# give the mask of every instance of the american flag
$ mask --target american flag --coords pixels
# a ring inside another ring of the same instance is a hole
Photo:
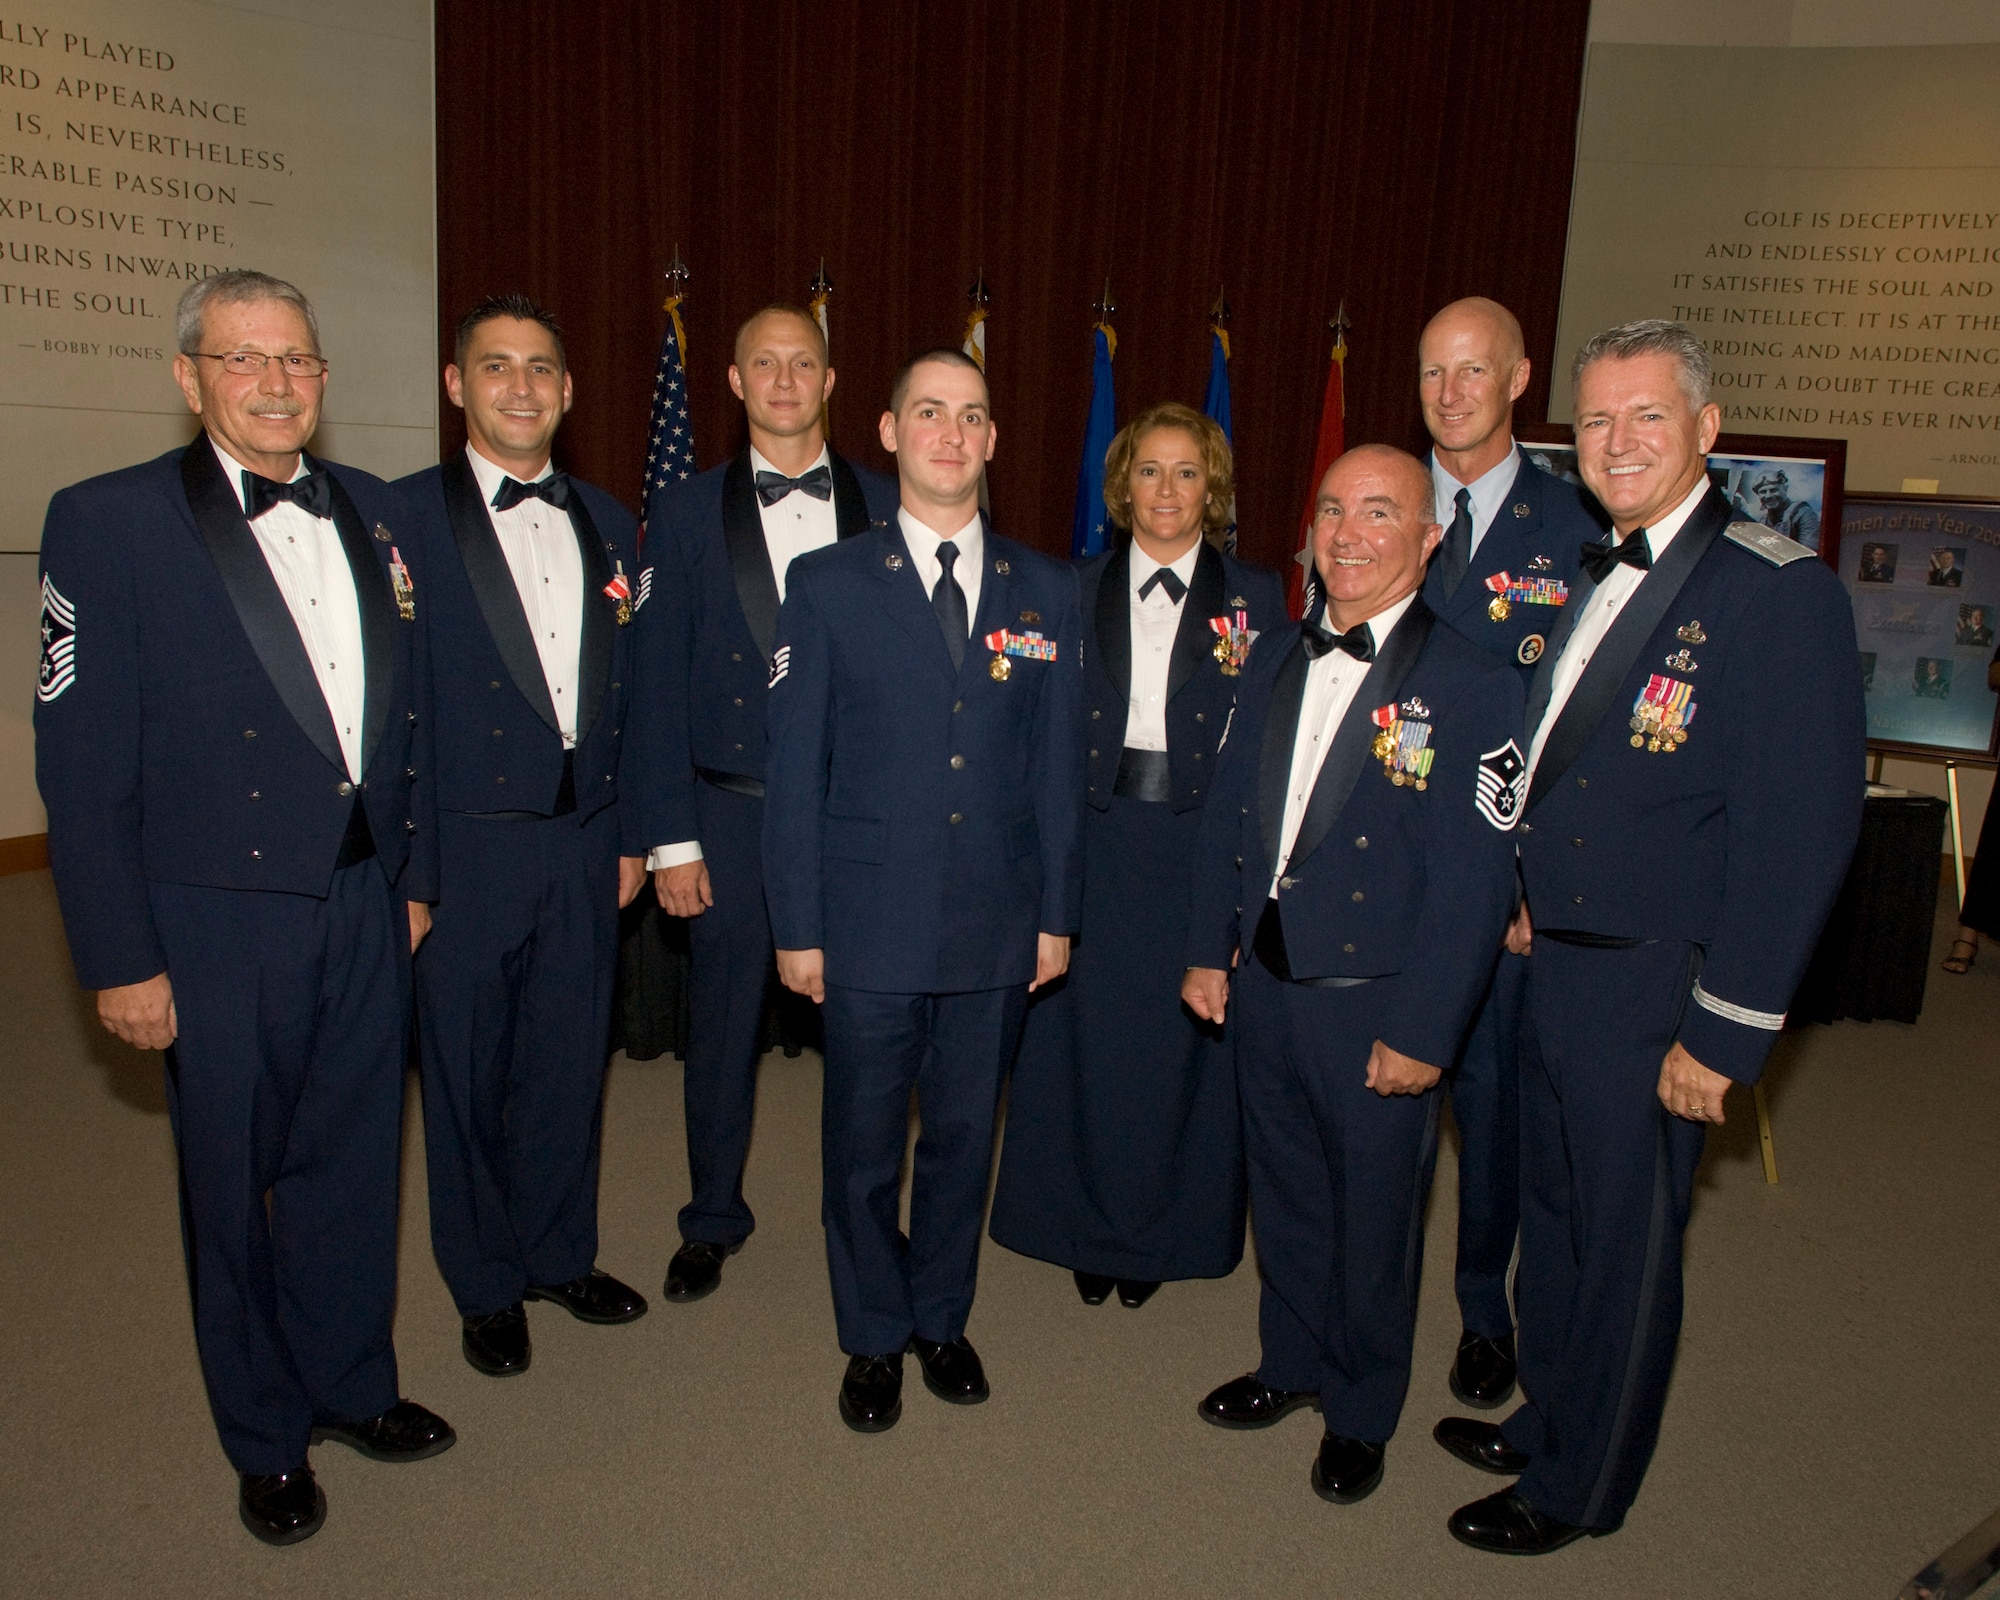
[[[649,509],[655,493],[673,483],[691,478],[696,470],[692,426],[684,364],[685,336],[678,310],[682,296],[673,293],[665,304],[670,319],[661,344],[651,407],[643,498]]]

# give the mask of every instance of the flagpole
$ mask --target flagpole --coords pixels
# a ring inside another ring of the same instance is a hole
[[[809,308],[827,346],[827,367],[831,367],[830,321],[827,304],[835,287],[826,274],[825,258],[822,254],[817,273],[808,287]],[[830,396],[823,404],[821,418],[822,432],[831,440]]]
[[[969,306],[962,343],[963,353],[977,364],[983,376],[987,369],[987,322],[990,304],[990,296],[982,266],[979,270],[974,283],[967,291]],[[990,517],[991,505],[988,470],[982,467],[979,485],[979,504],[981,511]]]
[[[1344,364],[1348,354],[1347,335],[1353,324],[1346,317],[1343,298],[1328,325],[1334,336],[1324,392],[1312,472],[1301,517],[1294,570],[1288,575],[1288,607],[1295,618],[1304,616],[1317,586],[1311,570],[1311,540],[1318,486],[1330,466],[1344,452]]]
[[[1094,304],[1092,389],[1072,523],[1072,559],[1095,555],[1108,546],[1110,517],[1103,498],[1105,458],[1116,431],[1113,364],[1117,340],[1111,321],[1116,312],[1108,277],[1100,300]]]
[[[1228,329],[1232,311],[1226,298],[1226,286],[1219,285],[1215,301],[1209,310],[1208,324],[1211,335],[1211,363],[1209,381],[1203,405],[1204,413],[1219,426],[1233,450],[1233,428],[1230,367],[1232,353]],[[1237,502],[1233,491],[1220,538],[1221,548],[1234,555],[1238,546]]]
[[[688,480],[695,472],[692,425],[686,385],[686,336],[681,311],[690,274],[676,243],[672,264],[664,275],[667,291],[663,307],[669,319],[662,336],[649,415],[648,444],[641,494],[645,520],[650,522],[654,497],[674,483]]]

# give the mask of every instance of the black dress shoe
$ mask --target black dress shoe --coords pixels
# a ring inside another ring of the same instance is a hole
[[[418,1403],[404,1399],[380,1415],[357,1422],[326,1422],[313,1425],[310,1437],[313,1445],[334,1439],[375,1460],[396,1463],[416,1461],[435,1456],[450,1448],[456,1441],[455,1432],[446,1421]]]
[[[723,1261],[741,1248],[741,1244],[719,1245],[707,1241],[687,1240],[671,1259],[664,1285],[664,1296],[671,1301],[686,1303],[705,1297],[719,1286]]]
[[[1078,1270],[1073,1272],[1074,1283],[1081,1299],[1088,1306],[1103,1305],[1117,1286],[1115,1278]]]
[[[297,1544],[317,1532],[324,1523],[327,1503],[309,1464],[303,1464],[292,1471],[275,1475],[240,1475],[239,1514],[247,1530],[264,1543],[275,1545]]]
[[[1135,1309],[1141,1307],[1159,1290],[1159,1281],[1119,1280],[1117,1286],[1119,1301],[1125,1308]]]
[[[1251,1373],[1216,1388],[1198,1406],[1198,1413],[1204,1420],[1221,1427],[1233,1429],[1252,1429],[1270,1426],[1291,1412],[1306,1406],[1318,1407],[1319,1397],[1316,1392],[1280,1390],[1268,1387]]]
[[[851,1356],[840,1390],[838,1404],[840,1416],[852,1430],[864,1433],[882,1432],[892,1427],[900,1419],[903,1357],[897,1354],[884,1356]]]
[[[1600,1538],[1614,1529],[1568,1525],[1543,1514],[1510,1488],[1461,1507],[1448,1519],[1448,1529],[1454,1538],[1474,1548],[1500,1554],[1537,1555],[1552,1552],[1587,1535]]]
[[[968,1405],[981,1403],[990,1397],[990,1389],[979,1356],[966,1338],[962,1335],[950,1343],[938,1343],[919,1336],[913,1337],[911,1345],[917,1355],[926,1386],[933,1394],[953,1404]]]
[[[530,1287],[526,1292],[526,1299],[549,1301],[560,1305],[577,1319],[591,1324],[612,1325],[630,1322],[643,1316],[648,1308],[645,1298],[625,1283],[594,1267],[583,1277],[558,1285]]]
[[[1350,1504],[1366,1498],[1382,1481],[1386,1446],[1328,1433],[1324,1436],[1311,1472],[1311,1486],[1321,1498],[1336,1504]]]
[[[497,1312],[463,1319],[462,1347],[465,1358],[474,1369],[486,1375],[501,1377],[518,1374],[528,1369],[532,1357],[531,1346],[524,1307],[518,1303]]]
[[[1450,1390],[1464,1404],[1479,1409],[1494,1409],[1506,1403],[1514,1394],[1517,1372],[1515,1336],[1511,1333],[1492,1340],[1466,1331],[1461,1337],[1449,1378]]]
[[[1433,1436],[1440,1445],[1456,1458],[1478,1469],[1498,1475],[1519,1476],[1530,1464],[1531,1456],[1506,1444],[1500,1426],[1468,1418],[1445,1417],[1434,1427]]]

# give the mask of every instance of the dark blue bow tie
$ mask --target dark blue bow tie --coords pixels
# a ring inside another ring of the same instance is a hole
[[[1621,541],[1611,540],[1585,542],[1580,548],[1580,562],[1595,583],[1602,583],[1614,568],[1621,563],[1628,564],[1642,571],[1650,570],[1652,559],[1644,529],[1638,529]]]
[[[796,490],[820,500],[831,500],[832,480],[829,466],[819,465],[798,477],[789,477],[773,470],[759,469],[755,474],[754,484],[760,503],[766,507],[774,505]]]
[[[1344,650],[1359,662],[1368,663],[1374,660],[1375,650],[1369,626],[1364,622],[1345,632],[1333,632],[1318,619],[1308,618],[1303,625],[1302,641],[1309,660],[1316,660],[1336,649]]]
[[[527,482],[509,476],[505,478],[493,496],[492,505],[496,511],[508,511],[528,498],[539,498],[557,509],[566,509],[571,499],[571,484],[566,473],[558,471],[534,482]]]
[[[282,503],[292,503],[317,518],[330,518],[332,511],[331,482],[325,469],[316,469],[289,483],[282,483],[244,469],[242,473],[246,518],[252,522]]]

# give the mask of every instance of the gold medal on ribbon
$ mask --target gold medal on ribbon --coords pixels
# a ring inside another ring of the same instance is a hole
[[[991,679],[996,682],[1005,682],[1009,679],[1012,669],[1010,659],[1003,653],[996,652],[989,663],[988,671]]]
[[[1511,604],[1504,595],[1496,595],[1488,604],[1487,613],[1493,621],[1504,621],[1511,615]]]

